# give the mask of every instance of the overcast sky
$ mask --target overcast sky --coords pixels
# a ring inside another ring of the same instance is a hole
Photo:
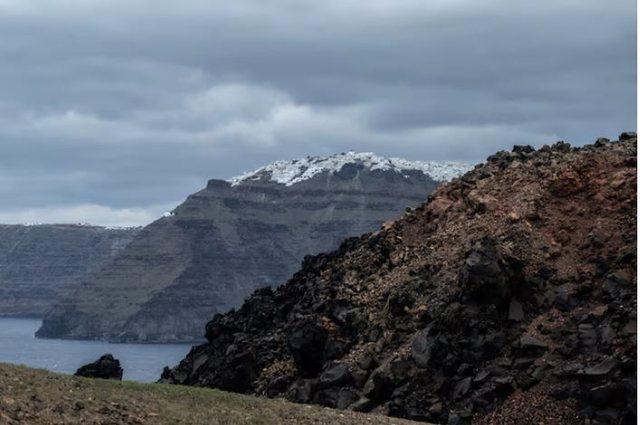
[[[203,1],[101,0],[0,0],[0,222],[89,222],[107,225],[145,224],[182,201],[190,193],[204,187],[208,178],[227,178],[275,160],[354,150],[422,160],[446,159],[480,161],[493,152],[519,144],[541,145],[563,139],[578,145],[636,128],[636,8],[634,0],[540,0],[536,1],[460,0],[263,0]]]

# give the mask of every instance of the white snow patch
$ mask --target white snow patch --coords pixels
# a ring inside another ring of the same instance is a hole
[[[349,152],[327,156],[314,156],[288,161],[282,160],[276,161],[268,165],[228,180],[234,186],[246,181],[259,180],[266,176],[268,180],[289,186],[310,179],[316,175],[327,171],[333,173],[340,171],[345,164],[359,163],[372,170],[393,170],[400,173],[410,170],[419,170],[438,182],[448,181],[463,174],[473,168],[472,164],[463,162],[443,161],[412,161],[400,158],[385,158],[370,152],[360,153]]]

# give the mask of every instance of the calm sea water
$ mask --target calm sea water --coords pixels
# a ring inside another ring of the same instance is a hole
[[[105,353],[112,353],[115,358],[119,359],[124,370],[123,379],[144,382],[152,382],[158,380],[164,366],[174,366],[184,357],[191,348],[190,344],[113,344],[97,341],[77,341],[71,340],[37,339],[34,334],[40,325],[41,321],[36,319],[24,319],[0,318],[0,362],[26,365],[30,367],[46,369],[61,373],[74,373],[80,366],[96,360]]]

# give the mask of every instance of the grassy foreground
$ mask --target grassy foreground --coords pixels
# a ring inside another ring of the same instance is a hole
[[[343,424],[347,425],[364,424],[409,424],[413,422],[380,416],[333,410],[319,407],[295,404],[280,400],[273,400],[247,396],[208,389],[158,384],[144,384],[72,377],[41,370],[0,363],[0,424],[27,424],[31,425],[76,424],[210,424],[215,425],[230,424]]]

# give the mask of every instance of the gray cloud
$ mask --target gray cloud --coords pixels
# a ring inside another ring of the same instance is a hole
[[[187,0],[167,6],[146,0],[81,1],[77,0],[0,1],[0,221],[89,221],[106,224],[143,222],[204,185],[207,178],[229,177],[276,159],[353,150],[420,159],[453,159],[478,161],[497,150],[520,142],[539,145],[561,139],[580,144],[636,127],[636,10],[634,2],[582,0],[533,2],[449,0],[430,1],[402,0],[301,2],[292,0],[215,2]]]

